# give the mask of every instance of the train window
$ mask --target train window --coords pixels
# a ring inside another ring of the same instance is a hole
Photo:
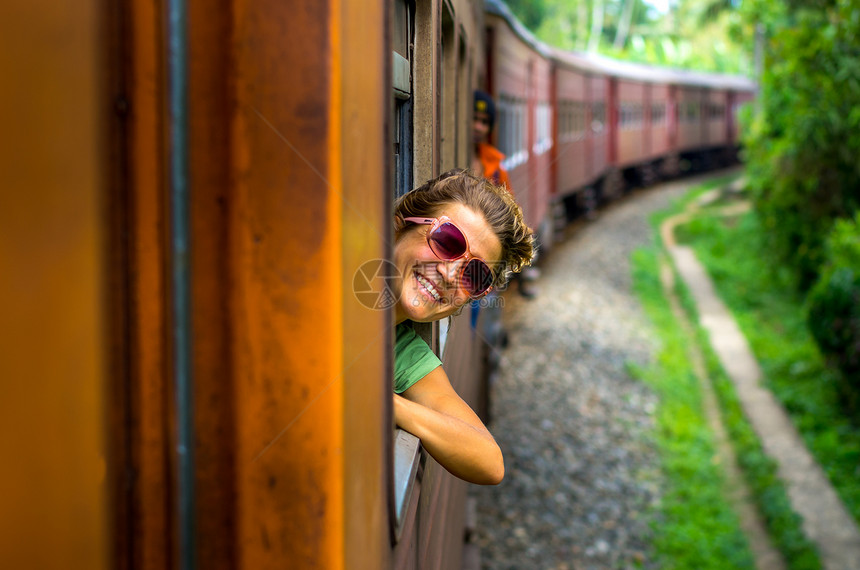
[[[664,103],[653,103],[651,107],[651,123],[656,126],[656,125],[660,125],[665,123],[666,115],[666,108]]]
[[[641,103],[625,102],[621,102],[619,110],[619,118],[620,128],[623,130],[629,130],[641,128],[643,121],[644,112],[643,111],[644,107]]]
[[[411,21],[410,6],[405,2],[394,2],[394,19],[392,33],[392,49],[401,56],[407,59],[409,58],[409,46],[412,40],[410,31]]]
[[[392,130],[394,165],[394,197],[405,194],[412,188],[414,160],[413,145],[413,111],[414,107],[413,84],[415,5],[411,0],[395,0],[391,14],[392,22],[392,79],[393,111]],[[410,502],[421,457],[419,439],[398,428],[394,433],[393,456],[393,473],[391,479],[390,526],[392,544],[399,540],[408,506]]]
[[[394,195],[399,196],[412,189],[413,164],[412,141],[413,133],[412,60],[412,53],[414,26],[414,5],[410,2],[402,0],[394,3],[392,29],[392,77],[394,102],[393,133],[393,149],[395,173],[394,178]]]
[[[552,146],[552,138],[551,125],[552,111],[549,103],[538,103],[535,108],[536,141],[532,150],[536,155],[540,155],[548,151]]]
[[[619,112],[619,126],[621,130],[627,130],[633,127],[634,121],[634,113],[633,104],[626,102],[621,102]]]
[[[588,126],[589,104],[584,102],[580,102],[576,104],[577,108],[577,121],[576,128],[577,138],[582,139],[586,137],[588,132]]]
[[[687,101],[684,106],[684,113],[682,114],[682,118],[686,122],[696,122],[699,116],[700,109],[699,108],[699,103],[694,101]]]
[[[571,130],[569,126],[571,119],[569,104],[567,101],[559,101],[557,119],[558,123],[557,126],[560,140],[565,143],[568,138],[568,134]]]
[[[604,129],[606,117],[606,112],[605,103],[601,102],[592,103],[592,121],[591,128],[594,133],[601,133]]]
[[[584,102],[575,103],[576,120],[574,133],[576,140],[585,138],[587,129],[587,124],[588,104]]]
[[[583,102],[573,101],[562,101],[559,103],[558,118],[557,118],[560,142],[570,142],[584,138],[586,129],[586,124],[587,104]]]
[[[529,152],[526,139],[528,114],[525,101],[502,93],[498,98],[497,105],[498,137],[497,141],[499,149],[507,157],[502,166],[507,170],[510,170],[527,161]]]

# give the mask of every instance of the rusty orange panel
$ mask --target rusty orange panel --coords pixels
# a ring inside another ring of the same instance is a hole
[[[362,568],[386,567],[388,548],[386,436],[390,438],[389,387],[390,315],[358,306],[350,286],[357,263],[385,256],[390,229],[387,162],[388,65],[381,29],[388,15],[385,2],[361,8],[347,3],[307,3],[305,11],[281,2],[235,2],[229,10],[214,11],[202,1],[191,1],[190,58],[193,304],[198,545],[201,568],[344,567],[358,553]],[[138,473],[125,523],[132,543],[124,561],[145,569],[172,566],[172,494],[167,296],[164,166],[164,60],[160,5],[129,7],[125,83],[130,103],[127,125],[129,250],[129,345],[130,467]],[[367,73],[365,56],[377,61]]]
[[[0,94],[0,119],[4,129],[0,150],[4,184],[0,197],[0,315],[0,380],[3,384],[0,402],[0,453],[5,461],[0,473],[0,566],[4,568],[107,568],[108,546],[105,439],[107,415],[104,395],[107,365],[104,304],[106,265],[104,200],[106,164],[102,88],[100,3],[90,0],[63,4],[14,0],[0,5],[0,69],[4,81]]]
[[[371,309],[361,304],[353,292],[353,278],[361,264],[388,257],[391,234],[391,192],[388,129],[391,100],[390,83],[391,51],[386,42],[389,2],[378,0],[363,2],[340,0],[340,11],[331,35],[338,39],[334,111],[337,123],[333,125],[332,163],[339,165],[337,204],[341,212],[343,230],[342,243],[343,344],[344,500],[345,567],[358,570],[388,568],[390,563],[389,526],[387,503],[389,464],[386,454],[393,439],[392,422],[389,408],[392,398],[390,369],[392,318],[389,312]]]
[[[343,369],[341,279],[341,220],[339,196],[331,178],[337,174],[330,159],[331,129],[333,39],[330,34],[332,7],[327,3],[305,2],[300,8],[274,0],[235,3],[233,37],[237,104],[232,157],[235,184],[232,189],[229,224],[230,246],[232,353],[231,369],[235,401],[237,560],[240,568],[341,568],[343,563]]]

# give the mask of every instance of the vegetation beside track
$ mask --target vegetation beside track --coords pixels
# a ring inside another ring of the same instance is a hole
[[[737,516],[724,494],[724,477],[719,466],[714,460],[716,453],[715,443],[703,411],[701,390],[688,358],[688,343],[696,341],[684,334],[672,313],[659,279],[658,247],[638,249],[632,260],[634,287],[658,334],[660,347],[657,359],[647,368],[631,366],[631,373],[649,385],[659,397],[660,404],[655,416],[657,423],[656,442],[660,451],[662,468],[666,479],[662,500],[655,515],[653,550],[661,568],[672,569],[753,569],[754,561]]]
[[[834,371],[827,368],[807,327],[803,296],[788,282],[791,272],[768,265],[764,232],[755,214],[750,212],[735,218],[724,218],[712,215],[707,210],[675,234],[693,247],[699,260],[706,266],[718,292],[737,320],[763,370],[764,381],[786,408],[808,447],[827,474],[852,516],[860,522],[860,425],[853,423],[840,402],[839,381]]]
[[[695,339],[682,338],[659,284],[658,247],[649,247],[637,252],[633,260],[634,283],[643,305],[659,332],[663,347],[660,357],[648,370],[633,370],[638,377],[649,383],[661,396],[659,439],[671,439],[660,446],[669,484],[678,488],[669,494],[661,507],[660,522],[655,529],[655,551],[672,568],[742,567],[749,555],[748,550],[729,567],[721,552],[725,545],[715,538],[713,527],[716,519],[708,510],[698,511],[695,505],[673,504],[692,496],[707,496],[721,510],[728,507],[722,496],[721,477],[687,478],[677,466],[693,469],[712,469],[713,445],[710,435],[697,432],[704,427],[698,386],[686,361],[685,342],[697,342],[705,355],[711,379],[717,391],[722,415],[743,472],[774,542],[792,570],[806,570],[822,568],[817,552],[802,532],[802,521],[791,507],[783,484],[777,475],[775,463],[766,455],[742,411],[731,382],[721,368],[701,328]],[[795,376],[811,377],[824,370],[813,344],[796,329],[804,327],[802,310],[791,299],[771,300],[771,296],[787,295],[793,289],[780,289],[778,272],[767,278],[761,277],[761,265],[748,245],[751,236],[730,234],[744,225],[704,214],[702,218],[721,226],[723,242],[713,248],[715,256],[722,250],[733,249],[737,258],[726,262],[725,273],[737,272],[735,285],[757,299],[758,319],[791,329],[795,334],[775,333],[764,341],[750,339],[756,354],[758,346],[768,347],[768,363],[762,362],[764,373],[770,377],[786,370],[792,375],[781,384],[791,384]],[[705,191],[726,183],[724,178],[693,190],[671,209],[656,215],[652,221],[656,227],[669,216],[679,212]],[[693,321],[697,322],[694,303],[679,279],[676,291]],[[701,245],[704,226],[698,217],[682,234]],[[784,403],[803,400],[803,394],[772,388]],[[828,442],[845,428],[839,422],[829,423],[829,435],[816,438]],[[692,416],[697,437],[678,438]],[[737,531],[723,528],[725,541],[737,541]],[[812,419],[799,420],[796,414],[791,414],[802,433]],[[687,550],[700,550],[702,557],[689,558]],[[665,524],[667,517],[679,518],[683,524]],[[739,319],[747,335],[751,320]],[[817,406],[797,406],[814,415]],[[732,514],[718,518],[722,524],[735,519]],[[729,243],[744,243],[744,248],[729,247]],[[703,484],[711,485],[706,493],[699,486]],[[708,258],[702,260],[709,268],[712,264]],[[812,385],[804,384],[805,389],[815,390]],[[760,275],[753,280],[748,272]],[[738,311],[727,301],[737,317]],[[706,464],[694,468],[691,463]],[[703,558],[714,557],[709,563]]]

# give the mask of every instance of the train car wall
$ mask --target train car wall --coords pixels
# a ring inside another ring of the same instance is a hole
[[[3,324],[0,334],[0,374],[3,396],[0,400],[0,448],[4,464],[0,472],[0,568],[99,569],[109,568],[109,526],[107,456],[109,359],[112,338],[108,333],[108,280],[109,270],[106,167],[110,159],[106,136],[103,57],[107,51],[100,3],[88,0],[72,3],[14,0],[0,5],[0,68],[4,77],[0,97],[3,132],[0,156],[4,177],[0,200],[0,312]]]
[[[483,15],[481,5],[470,0],[433,1],[415,3],[415,29],[412,89],[414,94],[413,171],[416,186],[445,170],[468,167],[471,156],[471,130],[472,92],[480,74],[486,74],[482,59],[484,54]],[[391,567],[399,569],[455,568],[462,564],[467,484],[451,475],[428,455],[422,453],[400,534],[392,544]],[[440,354],[447,373],[458,393],[475,409],[480,409],[484,399],[484,342],[477,329],[471,325],[471,312],[468,308],[443,329],[437,324],[416,326],[419,331]]]
[[[190,556],[205,568],[345,567],[380,568],[389,564],[388,474],[390,325],[387,312],[367,310],[354,296],[352,279],[360,263],[387,257],[390,209],[387,129],[391,55],[385,51],[387,3],[308,3],[302,11],[287,3],[231,4],[229,10],[215,10],[200,2],[189,3],[188,49],[190,210],[193,344],[191,349],[195,440],[193,534],[189,541],[176,536],[180,506],[174,492],[176,459],[171,421],[174,350],[162,339],[169,339],[170,294],[160,285],[171,281],[163,243],[168,243],[163,166],[174,149],[164,148],[165,39],[161,25],[164,6],[133,3],[115,19],[114,32],[124,52],[117,71],[119,93],[132,111],[122,119],[127,170],[121,180],[130,232],[125,256],[129,275],[125,329],[127,369],[122,396],[127,413],[116,426],[125,445],[117,455],[117,567],[171,568]]]
[[[642,162],[647,154],[644,144],[644,138],[643,133],[647,132],[648,125],[644,120],[644,115],[643,111],[646,103],[647,84],[640,82],[618,80],[617,103],[618,111],[617,166],[622,169],[636,165]]]
[[[660,84],[652,84],[650,88],[650,134],[648,158],[653,160],[665,156],[671,148],[669,114],[670,99],[669,94],[670,89],[668,85]]]

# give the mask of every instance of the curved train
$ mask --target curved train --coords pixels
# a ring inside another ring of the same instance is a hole
[[[370,2],[278,2],[229,0],[214,9],[202,0],[106,3],[84,0],[67,9],[35,0],[5,14],[4,52],[26,54],[3,62],[16,81],[0,95],[7,133],[3,156],[7,182],[0,219],[5,234],[0,251],[0,291],[7,328],[0,374],[14,386],[3,399],[4,453],[18,460],[0,472],[3,489],[3,566],[21,568],[455,568],[469,554],[464,547],[466,487],[423,453],[417,440],[393,426],[391,410],[392,321],[382,270],[391,251],[393,197],[441,172],[470,164],[472,93],[477,86],[493,94],[498,104],[496,143],[506,155],[512,189],[546,249],[564,223],[620,195],[628,186],[730,162],[737,153],[736,107],[754,97],[755,85],[743,78],[655,69],[583,54],[564,53],[537,42],[497,0],[378,0]],[[446,327],[428,326],[420,331],[439,352],[459,393],[485,413],[487,345],[469,310]]]

